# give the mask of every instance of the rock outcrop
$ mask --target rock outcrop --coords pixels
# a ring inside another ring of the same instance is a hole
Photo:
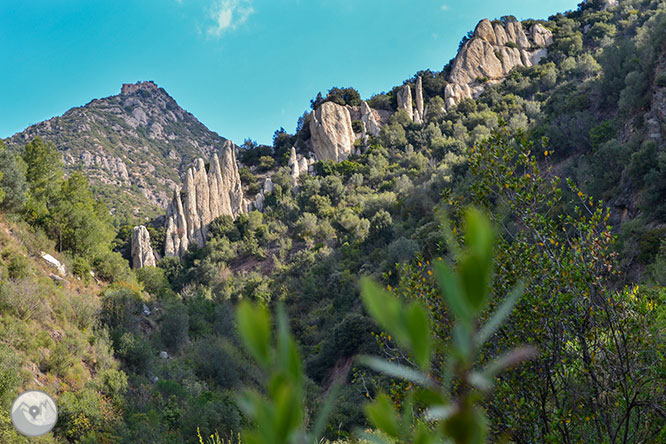
[[[296,147],[291,148],[290,158],[287,165],[291,168],[291,174],[293,181],[294,185],[296,185],[301,174],[306,174],[310,172],[312,166],[314,165],[315,161],[312,157],[306,157],[296,153]]]
[[[523,66],[528,67],[537,64],[547,53],[546,47],[552,44],[552,32],[539,24],[534,24],[526,34],[521,23],[516,21],[503,24],[485,19],[478,24],[471,39],[466,42],[454,60],[449,77],[449,83],[445,90],[445,101],[447,108],[454,106],[463,99],[478,96],[488,83],[492,84],[502,80],[515,66]]]
[[[413,109],[411,87],[406,83],[403,87],[398,90],[397,97],[397,102],[398,110],[404,110],[408,115],[411,121],[414,117]]]
[[[355,137],[352,126],[349,110],[345,107],[332,102],[325,102],[312,112],[310,121],[311,141],[311,148],[318,160],[330,160],[338,162],[347,159],[352,151]]]
[[[195,159],[194,166],[188,169],[184,178],[183,188],[176,188],[171,201],[167,208],[165,254],[175,256],[182,256],[193,242],[201,248],[206,241],[209,225],[216,218],[225,214],[235,218],[246,211],[246,207],[235,154],[235,145],[230,141],[226,141],[221,149],[219,158],[217,153],[212,154],[208,171],[202,158]]]
[[[256,195],[254,200],[251,204],[252,208],[257,210],[261,212],[264,208],[265,197],[266,198],[268,194],[272,193],[274,189],[274,185],[272,182],[271,178],[266,178],[263,185],[262,190]]]
[[[406,84],[398,90],[397,99],[398,110],[402,109],[406,111],[410,119],[417,123],[421,123],[424,121],[425,115],[423,93],[422,78],[418,75],[413,96],[410,85]],[[416,107],[413,106],[415,102]]]
[[[422,123],[425,119],[425,111],[424,106],[423,91],[422,78],[418,75],[415,88],[415,100],[416,108],[414,111],[414,120],[418,123]]]
[[[364,125],[365,132],[373,136],[378,136],[380,132],[381,128],[378,122],[374,112],[367,103],[368,102],[363,101],[360,108],[361,114],[361,120]]]
[[[144,225],[134,227],[131,242],[131,255],[133,268],[138,269],[147,266],[156,266],[156,258],[151,245],[149,232]]]

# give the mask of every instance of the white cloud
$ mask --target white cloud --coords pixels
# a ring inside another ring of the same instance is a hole
[[[442,4],[440,8],[443,11],[448,11],[450,9],[448,5],[446,4]]]
[[[217,0],[211,11],[211,19],[216,23],[207,29],[207,35],[214,37],[220,37],[224,31],[233,30],[247,21],[250,15],[255,12],[251,4],[251,0]]]

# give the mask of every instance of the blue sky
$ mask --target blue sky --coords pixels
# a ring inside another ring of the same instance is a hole
[[[567,0],[248,0],[0,0],[0,52],[3,62],[0,71],[0,137],[7,137],[27,127],[98,98],[118,94],[122,83],[153,80],[211,129],[239,144],[247,137],[270,144],[273,132],[281,126],[293,133],[298,117],[309,108],[310,99],[334,86],[354,86],[364,99],[399,84],[421,69],[439,70],[454,56],[460,40],[480,19],[512,14],[519,18],[544,18],[556,12],[574,9],[579,1]]]

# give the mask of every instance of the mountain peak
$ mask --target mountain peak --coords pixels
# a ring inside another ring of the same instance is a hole
[[[139,81],[133,84],[127,83],[122,85],[121,91],[121,95],[129,95],[141,90],[146,91],[153,92],[158,90],[159,88],[154,81]]]

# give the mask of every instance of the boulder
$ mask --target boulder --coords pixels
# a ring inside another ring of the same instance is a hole
[[[149,232],[144,225],[134,227],[131,242],[131,248],[132,266],[136,269],[148,266],[156,266],[156,259],[151,245]]]
[[[485,40],[487,42],[492,44],[496,44],[496,38],[492,23],[487,19],[482,19],[477,25],[474,32],[473,37],[474,38]]]
[[[60,263],[56,258],[51,255],[47,253],[42,251],[39,256],[46,262],[46,264],[57,270],[61,276],[66,276],[66,269],[64,264]]]
[[[271,179],[272,178],[267,178],[264,182],[262,189],[264,194],[268,193],[273,192],[274,188],[274,185]]]
[[[325,102],[312,112],[310,123],[311,139],[311,147],[318,160],[330,160],[338,162],[347,159],[353,148],[355,137],[352,128],[350,113],[347,108],[331,102]]]

